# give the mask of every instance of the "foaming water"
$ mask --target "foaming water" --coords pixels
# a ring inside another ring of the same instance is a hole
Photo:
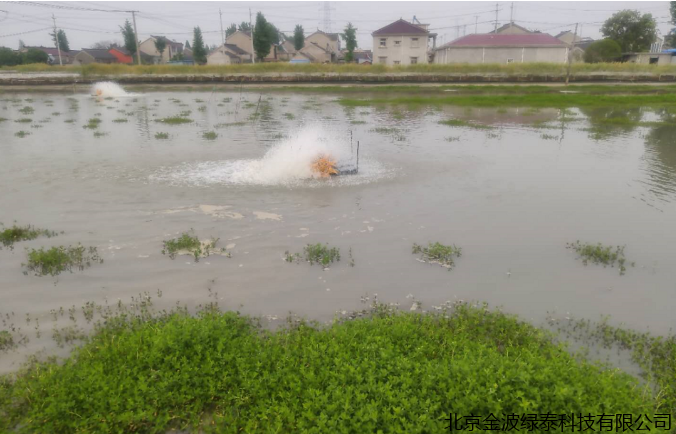
[[[97,82],[92,85],[91,91],[91,95],[95,96],[104,97],[125,97],[136,96],[137,94],[126,92],[121,86],[114,82]]]
[[[375,181],[391,175],[391,171],[381,164],[362,155],[359,159],[359,169],[357,174],[335,176],[328,179],[318,179],[311,169],[312,162],[320,156],[328,156],[337,163],[338,168],[356,168],[357,158],[357,144],[319,126],[305,127],[289,138],[277,144],[260,159],[252,160],[232,160],[184,164],[177,167],[163,168],[149,177],[151,181],[204,186],[219,184],[276,186],[299,186],[318,187],[328,185],[356,185]]]

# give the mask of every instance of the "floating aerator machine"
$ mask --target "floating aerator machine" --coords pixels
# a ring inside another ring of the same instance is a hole
[[[356,174],[358,173],[359,159],[359,140],[356,144],[356,154],[353,142],[352,131],[350,131],[350,140],[351,156],[350,160],[336,162],[332,156],[327,154],[320,154],[312,163],[311,167],[312,171],[317,177],[323,178],[327,178],[334,176]]]

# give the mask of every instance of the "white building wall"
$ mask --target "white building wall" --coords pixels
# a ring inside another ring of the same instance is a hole
[[[428,39],[427,35],[402,35],[398,36],[385,36],[381,37],[377,36],[373,36],[373,64],[383,63],[380,58],[385,58],[385,64],[390,66],[399,64],[400,65],[411,65],[411,57],[417,57],[417,64],[424,64],[428,63]],[[416,48],[412,46],[414,37],[418,39]],[[380,46],[381,39],[385,39],[385,47]],[[399,40],[399,44],[395,43]]]
[[[567,59],[568,47],[458,47],[447,47],[447,48],[437,51],[434,62],[439,64],[460,63],[530,63],[535,62],[558,63],[567,63]]]

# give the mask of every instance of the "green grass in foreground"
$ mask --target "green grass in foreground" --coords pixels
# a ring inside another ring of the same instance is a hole
[[[653,414],[658,410],[652,390],[622,371],[576,359],[546,332],[500,312],[461,305],[437,314],[398,313],[376,304],[368,317],[321,328],[301,322],[273,332],[261,329],[256,320],[233,313],[220,313],[212,306],[195,318],[180,310],[154,318],[121,316],[98,325],[96,333],[65,361],[34,362],[15,374],[0,378],[0,431],[67,433],[161,433],[173,428],[203,432],[236,433],[358,432],[411,433],[445,432],[447,414],[501,415],[530,413]]]

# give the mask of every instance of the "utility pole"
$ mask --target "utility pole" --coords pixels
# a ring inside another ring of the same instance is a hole
[[[252,24],[251,15],[251,9],[249,8],[250,21],[249,21],[251,33],[252,49],[252,64],[255,64],[255,53],[253,40],[254,38],[254,28]]]
[[[495,15],[496,13],[495,20],[495,26],[494,33],[497,33],[498,19],[499,4],[497,3],[496,2],[496,6]]]
[[[222,42],[223,46],[225,43],[225,35],[223,30],[222,13],[220,8],[219,7],[220,24],[221,28]]]
[[[510,29],[512,26],[514,21],[513,18],[514,6],[514,2],[511,2],[510,15]]]
[[[139,37],[137,30],[136,22],[135,17],[135,12],[137,11],[130,11],[132,15],[133,20],[134,34],[135,38],[136,48],[137,59],[138,65],[141,65],[141,61],[139,45],[138,39]]]
[[[474,33],[477,34],[478,22],[478,16],[475,16],[475,29]]]
[[[58,35],[54,14],[52,15],[54,26],[54,34],[58,53],[59,61],[59,66],[63,66],[61,55],[59,33]]]
[[[568,57],[568,62],[566,79],[565,84],[567,86],[569,82],[570,73],[571,69],[572,57],[572,52],[575,44],[575,40],[577,35],[578,26],[578,22],[576,24],[573,41],[570,46],[569,48]]]

